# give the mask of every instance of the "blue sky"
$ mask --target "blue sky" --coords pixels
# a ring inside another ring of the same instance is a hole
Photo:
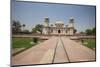
[[[21,24],[26,24],[26,29],[30,30],[37,24],[44,24],[44,19],[46,16],[49,17],[50,21],[50,24],[54,24],[55,22],[61,20],[59,21],[63,21],[65,25],[67,25],[70,17],[74,17],[75,21],[75,28],[76,28],[78,32],[83,31],[87,30],[86,29],[95,27],[95,13],[96,9],[95,11],[95,6],[88,6],[84,5],[86,6],[78,5],[71,5],[65,4],[67,5],[63,4],[54,4],[42,3],[26,2],[18,2],[17,0],[17,2],[13,0],[12,5],[12,20],[16,20],[20,21]]]

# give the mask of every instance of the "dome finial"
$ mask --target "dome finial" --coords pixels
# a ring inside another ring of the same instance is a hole
[[[72,16],[71,15],[70,20],[75,18]]]

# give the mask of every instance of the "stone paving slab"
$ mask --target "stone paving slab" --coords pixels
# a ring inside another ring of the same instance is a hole
[[[40,61],[41,64],[50,63],[52,63],[53,58],[54,54],[54,50],[50,49],[45,53],[45,54]]]
[[[95,61],[96,60],[95,57],[95,51],[94,51],[91,49],[82,45],[81,44],[69,39],[70,38],[64,37],[60,38],[62,39],[67,52],[69,57],[70,62],[84,61]]]

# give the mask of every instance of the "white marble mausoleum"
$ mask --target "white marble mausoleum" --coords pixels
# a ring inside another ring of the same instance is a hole
[[[47,35],[52,34],[56,34],[69,35],[74,35],[74,28],[75,30],[74,25],[74,19],[72,18],[69,19],[68,25],[65,25],[63,21],[56,21],[55,24],[51,24],[50,26],[49,22],[49,18],[47,16],[44,20],[44,24],[43,28],[42,32],[43,31],[42,33]]]

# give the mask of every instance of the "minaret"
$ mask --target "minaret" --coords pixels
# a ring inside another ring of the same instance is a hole
[[[45,27],[49,27],[49,18],[47,17],[45,17],[44,22],[45,24],[44,25]]]
[[[69,27],[75,28],[74,27],[74,20],[72,16],[69,20]]]
[[[74,20],[72,16],[69,20],[68,29],[68,35],[73,35],[74,33]]]
[[[49,31],[50,31],[49,28],[49,19],[50,18],[46,17],[44,19],[44,25],[43,30],[43,34],[47,34],[46,35],[50,34]]]

